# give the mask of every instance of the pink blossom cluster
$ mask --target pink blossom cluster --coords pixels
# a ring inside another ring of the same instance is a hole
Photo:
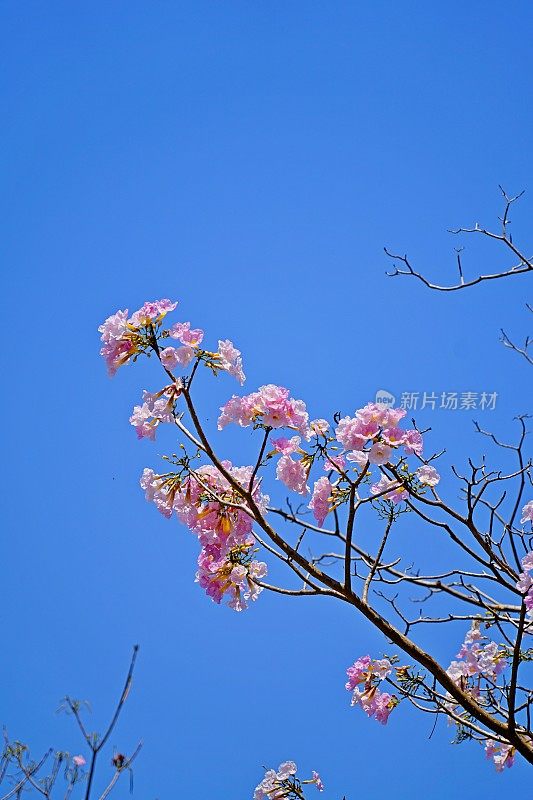
[[[274,448],[270,455],[279,453],[281,456],[277,464],[276,473],[276,478],[282,482],[288,488],[300,494],[306,494],[310,491],[306,483],[309,475],[310,465],[306,465],[303,460],[294,460],[291,455],[298,453],[305,456],[305,452],[300,447],[301,438],[297,435],[289,439],[285,437],[281,437],[271,440]]]
[[[146,438],[154,440],[155,438],[156,429],[160,423],[169,423],[173,422],[173,416],[175,401],[181,391],[181,384],[178,382],[165,387],[157,393],[151,393],[145,390],[143,392],[143,404],[135,406],[129,420],[136,430],[138,439]]]
[[[389,693],[381,691],[379,687],[381,681],[389,675],[392,669],[392,665],[388,659],[374,660],[369,655],[358,658],[352,666],[347,669],[348,680],[346,684],[346,689],[352,692],[351,706],[359,705],[369,717],[373,717],[382,724],[386,724],[391,712],[398,704],[398,699]]]
[[[277,464],[276,475],[277,479],[284,483],[288,488],[295,492],[303,495],[308,494],[309,488],[306,483],[309,471],[305,466],[302,460],[293,460],[290,455],[282,455]]]
[[[214,602],[219,603],[227,596],[229,606],[237,611],[245,609],[249,600],[255,600],[262,590],[256,581],[264,577],[267,571],[266,564],[253,559],[255,540],[252,534],[252,519],[243,503],[242,497],[230,481],[213,466],[205,465],[181,479],[174,474],[157,475],[150,469],[145,469],[141,478],[141,486],[145,491],[146,499],[154,503],[161,513],[170,518],[174,510],[178,517],[198,538],[201,548],[198,563],[197,581]],[[252,477],[253,467],[233,467],[230,462],[223,462],[223,467],[236,483],[247,489]],[[260,493],[257,481],[255,481],[252,493],[259,508],[265,511],[269,498]]]
[[[291,428],[298,431],[303,435],[307,434],[308,416],[304,402],[291,397],[288,389],[271,384],[260,387],[258,391],[242,397],[234,396],[221,408],[221,414],[218,421],[218,427],[220,431],[230,423],[236,423],[243,427],[259,424],[275,429],[285,427]]]
[[[522,558],[521,564],[523,570],[519,577],[516,587],[520,592],[524,594],[524,602],[528,612],[529,617],[533,616],[533,577],[531,573],[533,572],[533,551],[531,551]]]
[[[463,643],[457,655],[458,660],[452,661],[447,672],[454,682],[463,684],[466,679],[476,676],[484,677],[494,681],[508,666],[505,652],[497,643],[490,641],[481,633],[478,623],[474,622],[466,635]]]
[[[165,299],[146,303],[128,318],[128,310],[120,311],[109,317],[98,327],[103,345],[100,352],[106,362],[109,374],[114,375],[119,367],[125,364],[143,348],[149,347],[148,332],[152,337],[155,327],[159,325],[167,314],[176,308],[177,303]],[[187,367],[199,352],[204,336],[204,331],[199,328],[191,328],[190,322],[177,322],[168,330],[163,332],[163,336],[177,339],[180,343],[179,347],[168,346],[159,350],[159,356],[162,364],[169,371]],[[206,361],[217,371],[225,371],[232,375],[242,384],[245,379],[240,351],[228,340],[219,340],[217,353],[206,353],[208,357]]]
[[[416,429],[404,430],[397,426],[406,413],[402,408],[391,408],[375,403],[369,403],[363,408],[356,411],[354,417],[347,416],[340,420],[335,432],[336,437],[346,450],[362,451],[370,442],[370,447],[368,451],[368,460],[372,463],[380,465],[388,462],[394,449],[402,446],[407,454],[421,454],[423,445],[421,434]]]
[[[510,768],[514,765],[515,749],[509,743],[503,743],[490,739],[485,742],[485,751],[487,759],[492,759],[498,772],[502,772],[506,767]]]
[[[332,508],[332,499],[333,485],[327,477],[321,477],[315,482],[312,497],[308,506],[313,512],[313,514],[319,526],[322,526],[327,515]]]
[[[100,352],[106,363],[109,374],[113,376],[119,367],[129,362],[130,358],[138,352],[139,338],[139,330],[160,322],[168,313],[176,308],[177,303],[166,299],[154,302],[147,302],[128,319],[128,310],[120,310],[106,319],[98,329],[101,334],[102,347]]]
[[[314,784],[320,793],[325,788],[318,772],[312,770],[312,778],[305,780],[301,780],[296,777],[297,769],[297,765],[292,761],[282,762],[277,771],[271,768],[267,770],[260,784],[255,788],[253,800],[280,800],[287,798],[303,797],[301,789],[302,784]]]

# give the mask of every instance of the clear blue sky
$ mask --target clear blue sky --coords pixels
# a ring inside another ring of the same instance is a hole
[[[1,165],[4,188],[0,218],[5,310],[3,504],[1,722],[38,749],[50,744],[79,749],[68,721],[53,714],[65,692],[93,700],[95,729],[103,725],[135,641],[142,645],[135,689],[113,742],[127,750],[139,736],[146,742],[135,775],[136,797],[247,800],[261,776],[261,766],[293,757],[306,771],[317,767],[327,783],[326,797],[456,797],[465,789],[488,800],[525,789],[527,769],[522,764],[498,777],[476,745],[449,746],[452,733],[443,723],[429,742],[430,722],[401,707],[385,729],[351,709],[344,687],[344,669],[360,654],[390,649],[360,618],[332,603],[264,596],[244,615],[213,605],[194,584],[196,541],[176,521],[168,522],[146,503],[136,483],[141,469],[175,444],[169,431],[154,445],[137,441],[127,419],[142,387],[158,387],[152,363],[126,369],[110,383],[98,355],[97,326],[110,312],[164,296],[181,300],[181,317],[203,327],[211,341],[228,336],[244,351],[249,390],[270,381],[290,386],[316,416],[353,411],[382,388],[391,391],[498,391],[497,409],[478,417],[510,436],[513,415],[530,409],[531,377],[521,362],[498,343],[498,327],[525,335],[527,282],[515,280],[448,296],[429,293],[413,281],[386,278],[383,244],[403,251],[435,278],[454,277],[452,225],[494,222],[501,208],[496,185],[533,191],[531,73],[532,4],[385,2],[22,2],[0,3]],[[472,412],[425,411],[417,420],[433,427],[432,444],[458,463],[479,446],[471,430]],[[467,240],[463,266],[471,274],[510,264],[498,249]],[[223,380],[205,384],[204,408],[211,416],[236,387]],[[514,216],[515,236],[527,244],[533,200],[528,194]],[[219,442],[236,463],[249,438],[229,433]],[[421,558],[427,546],[420,530]]]

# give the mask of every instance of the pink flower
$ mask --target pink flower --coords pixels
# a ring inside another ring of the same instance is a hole
[[[285,780],[291,776],[296,774],[297,770],[297,764],[293,761],[284,762],[279,766],[277,776],[278,780],[282,781]]]
[[[315,518],[319,526],[322,526],[326,517],[330,510],[330,503],[333,487],[327,477],[321,477],[315,482],[312,497],[308,506],[313,512]]]
[[[346,454],[346,459],[351,462],[355,463],[359,469],[363,469],[367,465],[368,461],[368,455],[364,451],[351,451]]]
[[[176,353],[177,360],[179,364],[183,367],[187,367],[194,357],[195,353],[194,348],[188,345],[184,345],[181,347],[177,348]]]
[[[299,446],[301,441],[300,437],[296,436],[289,439],[285,437],[280,437],[276,439],[271,440],[276,452],[280,453],[284,455],[289,455],[299,450]]]
[[[530,500],[522,509],[522,517],[520,521],[521,525],[527,522],[533,522],[533,500]]]
[[[319,773],[314,770],[312,772],[312,780],[311,782],[315,783],[317,790],[321,792],[324,790],[324,786],[323,782]]]
[[[367,423],[356,417],[352,418],[348,417],[344,417],[339,423],[335,431],[336,439],[348,450],[362,450],[367,441],[377,435],[379,431],[379,425],[372,423]]]
[[[277,464],[276,475],[277,479],[281,481],[290,489],[302,495],[309,493],[309,488],[306,484],[308,472],[304,467],[302,461],[295,461],[288,455],[282,455]]]
[[[375,695],[372,703],[367,711],[371,717],[372,715],[379,722],[384,725],[386,725],[391,712],[397,703],[391,694],[385,692],[381,692],[378,690]]]
[[[524,571],[519,575],[519,579],[516,584],[516,588],[525,595],[524,600],[525,605],[528,612],[528,616],[531,616],[531,612],[533,612],[533,578],[530,574],[533,570],[533,551],[524,556],[521,563]]]
[[[173,421],[173,417],[174,401],[180,391],[179,387],[175,384],[172,384],[154,395],[144,390],[143,395],[144,404],[133,407],[133,412],[129,420],[136,430],[138,439],[147,438],[154,441],[156,427],[162,422],[169,423]]]
[[[303,797],[301,789],[301,785],[314,783],[319,791],[323,791],[324,786],[320,776],[316,771],[312,771],[312,778],[304,780],[296,778],[297,768],[296,764],[292,761],[287,761],[280,765],[277,772],[271,768],[267,770],[260,784],[255,788],[253,800],[283,800],[283,798],[289,798]]]
[[[245,375],[243,371],[243,366],[241,352],[236,348],[230,340],[219,340],[218,345],[218,352],[220,356],[220,368],[226,371],[231,375],[236,378],[241,385],[245,382]]]
[[[345,462],[345,458],[343,454],[336,456],[330,455],[326,456],[323,467],[325,471],[335,471],[340,473],[344,471],[346,466]]]
[[[380,659],[372,660],[370,656],[366,655],[356,660],[352,666],[347,669],[347,674],[349,679],[345,686],[346,690],[353,691],[361,683],[368,683],[372,678],[376,678],[380,681],[389,675],[392,669],[391,662],[387,659]]]
[[[324,419],[317,419],[310,422],[306,438],[310,438],[312,435],[317,436],[325,436],[329,430],[329,423]]]
[[[201,329],[190,329],[190,322],[186,322],[184,323],[176,323],[170,328],[169,333],[171,337],[179,340],[182,344],[194,347],[198,347],[204,339],[204,331]]]
[[[415,428],[410,430],[406,431],[403,442],[405,451],[408,454],[415,454],[420,456],[422,454],[423,446],[423,441],[422,436]]]
[[[383,442],[375,442],[372,446],[368,454],[368,458],[369,462],[378,465],[386,464],[390,459],[392,452],[392,448]]]
[[[107,343],[121,339],[128,330],[127,323],[128,310],[127,309],[123,311],[121,310],[110,316],[99,326],[98,331],[102,334],[101,338],[102,342]]]
[[[173,370],[178,364],[178,360],[176,348],[170,346],[160,351],[160,359],[162,364],[165,368],[169,370]]]
[[[352,691],[362,682],[366,682],[368,678],[371,662],[371,657],[368,655],[358,658],[352,666],[346,670],[349,679],[345,686],[347,690]]]
[[[497,771],[502,772],[506,767],[511,768],[514,764],[515,749],[509,744],[487,739],[485,746],[486,757],[493,760]]]
[[[359,705],[370,718],[374,718],[382,724],[386,724],[392,710],[398,705],[398,701],[396,697],[386,692],[381,692],[379,688],[375,685],[369,685],[363,690],[355,689],[352,696],[352,706]]]
[[[264,778],[259,785],[255,788],[253,800],[277,800],[283,796],[280,792],[280,787],[277,778],[276,772],[272,769],[266,771]]]
[[[172,514],[172,501],[173,499],[168,486],[164,481],[149,468],[144,468],[140,481],[141,488],[145,489],[145,496],[146,500],[155,504],[157,508],[165,517],[170,518]]]
[[[173,370],[179,365],[183,367],[187,367],[196,354],[194,348],[188,345],[184,345],[178,348],[168,347],[161,351],[160,356],[162,365],[169,370]]]
[[[132,338],[132,332],[129,328],[127,319],[128,311],[127,309],[123,311],[118,311],[113,315],[107,318],[103,324],[99,326],[98,330],[101,334],[101,341],[104,342],[99,354],[105,359],[109,375],[113,376],[119,367],[129,362],[131,356],[137,352],[137,347]]]
[[[307,429],[308,415],[304,403],[300,400],[296,400],[290,397],[288,389],[270,384],[261,387],[258,391],[240,398],[233,396],[221,409],[221,414],[218,421],[219,430],[229,423],[234,422],[244,427],[253,424],[260,424],[273,428],[289,427],[297,430],[304,435]]]
[[[139,310],[133,313],[129,320],[129,324],[135,328],[139,329],[158,322],[162,321],[166,314],[174,310],[177,306],[177,302],[173,302],[167,299],[163,299],[158,301],[146,301]]]
[[[185,477],[179,473],[168,473],[161,476],[148,469],[144,470],[141,481],[147,500],[155,503],[156,507],[168,518],[174,509],[178,517],[198,538],[201,548],[198,560],[198,569],[196,580],[214,602],[219,603],[226,598],[230,607],[238,612],[245,609],[250,601],[255,601],[262,591],[261,580],[267,573],[267,565],[253,558],[256,543],[252,533],[252,517],[243,507],[243,499],[239,491],[216,467],[207,464],[199,467]],[[225,460],[222,465],[233,481],[248,489],[254,472],[252,466],[236,467]],[[259,509],[265,511],[270,500],[260,492],[259,481],[255,479],[252,486],[252,494]]]
[[[206,593],[218,605],[227,594],[229,607],[236,611],[246,610],[248,600],[254,601],[263,589],[253,580],[265,577],[267,570],[266,563],[253,560],[251,563],[234,563],[233,558],[243,554],[242,546],[238,552],[232,550],[224,557],[218,557],[207,547],[203,547],[198,559],[198,569],[196,580]],[[253,547],[254,539],[248,541],[249,548]]]
[[[165,299],[154,302],[147,302],[128,319],[128,310],[120,311],[109,317],[105,321],[98,329],[102,335],[101,339],[103,343],[100,353],[105,360],[110,376],[114,375],[119,367],[129,362],[132,356],[138,352],[138,343],[142,338],[139,333],[140,329],[152,324],[156,324],[161,321],[168,312],[173,310],[177,304]]]
[[[522,566],[525,571],[532,571],[533,569],[533,551],[531,551],[522,558]]]
[[[416,474],[420,483],[433,487],[438,484],[440,480],[440,476],[436,469],[429,465],[424,465],[417,468]]]
[[[86,762],[85,758],[81,755],[75,755],[77,756],[73,756],[72,760],[76,767],[80,767],[85,766]]]
[[[382,495],[384,499],[396,504],[408,498],[409,494],[408,490],[398,482],[383,475],[378,482],[371,486],[371,492],[375,495]],[[390,489],[385,494],[381,494],[388,489]]]
[[[145,403],[141,406],[138,405],[134,407],[133,412],[129,419],[131,425],[135,427],[138,439],[147,438],[151,440],[155,440],[155,427],[159,424],[159,420],[153,418],[152,413],[148,405]]]
[[[462,679],[479,675],[492,681],[506,669],[508,665],[505,655],[505,651],[496,643],[492,641],[483,644],[484,637],[479,630],[479,625],[474,622],[469,630],[457,655],[460,661],[452,661],[447,671],[448,675],[456,682],[461,682]]]
[[[406,412],[404,409],[400,408],[395,409],[381,404],[369,403],[363,408],[356,411],[356,416],[365,423],[371,423],[376,425],[382,429],[396,427],[401,419],[405,416]]]

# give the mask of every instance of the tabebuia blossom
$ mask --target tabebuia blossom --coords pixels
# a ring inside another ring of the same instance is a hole
[[[135,428],[139,439],[146,438],[154,441],[157,426],[161,423],[170,423],[174,421],[174,411],[176,399],[181,392],[182,386],[180,381],[165,387],[157,393],[143,392],[143,404],[135,406],[129,421]]]
[[[429,465],[424,465],[417,468],[416,473],[415,473],[420,483],[428,486],[433,487],[437,485],[440,480],[440,476],[436,469]]]
[[[352,692],[351,706],[359,705],[369,717],[374,718],[382,724],[386,724],[392,710],[398,705],[399,701],[397,697],[379,689],[379,684],[392,672],[392,664],[387,658],[374,660],[368,655],[358,658],[352,666],[347,669],[348,680],[345,685],[347,690]]]
[[[302,452],[300,448],[301,437],[295,436],[288,439],[285,437],[281,437],[271,440],[272,444],[274,447],[274,453],[279,453],[283,455],[289,455],[298,451]]]
[[[305,800],[302,787],[305,785],[314,785],[321,793],[324,788],[322,780],[318,772],[313,770],[311,778],[307,779],[299,779],[297,776],[297,766],[293,760],[281,763],[278,770],[268,769],[263,778],[254,791],[253,800],[296,800],[296,798]]]
[[[390,459],[392,452],[392,447],[384,442],[375,442],[370,449],[368,455],[368,459],[371,464],[380,465],[386,464]]]
[[[184,345],[192,347],[197,347],[202,343],[204,336],[204,331],[201,329],[191,329],[190,322],[176,323],[170,328],[169,333],[170,337],[177,339]]]
[[[106,319],[98,329],[101,334],[102,347],[100,352],[106,363],[109,375],[113,376],[120,366],[127,364],[131,358],[143,351],[146,346],[146,330],[160,323],[168,313],[176,308],[178,302],[173,302],[167,299],[145,303],[128,318],[128,310],[118,311]]]
[[[139,310],[133,313],[129,321],[129,325],[138,329],[161,322],[166,315],[177,307],[177,302],[173,302],[167,299],[156,301],[146,301]]]
[[[404,429],[405,410],[372,402],[343,417],[309,419],[306,404],[281,385],[267,384],[244,396],[233,395],[220,409],[218,430],[232,423],[256,430],[252,466],[235,466],[217,454],[218,447],[210,441],[210,417],[204,425],[196,399],[198,367],[202,364],[216,375],[225,371],[241,383],[245,380],[241,353],[228,338],[206,350],[204,331],[187,321],[165,322],[177,304],[169,299],[146,303],[131,315],[120,309],[100,326],[103,356],[110,374],[143,355],[161,363],[166,386],[156,392],[144,392],[129,419],[139,438],[154,440],[165,422],[180,436],[178,454],[166,455],[164,471],[144,470],[140,482],[146,497],[167,519],[175,515],[199,540],[196,581],[213,603],[224,603],[241,612],[266,589],[286,594],[331,594],[357,604],[382,632],[420,666],[397,666],[397,657],[377,659],[362,655],[347,671],[352,704],[383,725],[402,698],[427,711],[446,715],[457,731],[456,742],[470,738],[480,741],[499,772],[513,764],[515,751],[528,753],[530,698],[523,681],[530,655],[527,638],[533,631],[533,553],[529,534],[533,520],[533,499],[523,505],[520,522],[528,528],[516,529],[517,494],[513,499],[510,521],[505,521],[505,488],[500,499],[491,498],[491,486],[512,478],[470,462],[472,477],[465,476],[467,513],[457,511],[434,490],[441,480],[432,458],[423,458],[423,435],[417,428]],[[408,536],[390,534],[392,525],[405,509],[436,528],[475,563],[464,569],[451,561],[437,571],[426,565],[426,543],[421,566],[407,557]],[[406,644],[414,625],[475,619],[447,672]],[[319,774],[300,781],[294,761],[267,772],[255,791],[254,800],[302,799],[306,783],[323,790]],[[286,564],[303,582],[303,589],[266,584],[267,564],[260,560],[260,547]],[[278,481],[300,498],[287,498],[288,511],[271,507],[263,488],[272,465]],[[415,620],[401,606],[411,598],[429,606]],[[316,539],[337,543],[321,555],[313,555]],[[467,615],[446,606],[446,600],[467,603]],[[384,524],[381,531],[365,519],[373,510]],[[307,495],[306,503],[317,524],[308,523],[300,499]],[[519,471],[521,498],[530,466]],[[285,539],[285,525],[296,525],[297,536]],[[322,529],[328,515],[335,515],[334,530]],[[515,723],[508,728],[493,723],[489,716]],[[399,592],[402,586],[423,588],[423,593]],[[386,610],[389,606],[399,619],[390,621]],[[472,534],[470,545],[460,538]]]
[[[488,759],[492,759],[498,772],[502,772],[506,767],[510,768],[514,765],[515,749],[510,744],[490,739],[486,741],[485,748],[485,752]]]
[[[170,517],[174,510],[178,517],[197,537],[201,546],[196,580],[214,602],[219,603],[226,598],[230,607],[237,611],[245,609],[249,600],[256,600],[262,589],[258,582],[267,574],[267,565],[255,559],[255,539],[252,533],[252,518],[243,502],[240,494],[227,478],[212,465],[204,465],[186,474],[172,473],[157,475],[150,469],[145,469],[141,478],[141,486],[145,491],[147,501],[152,501],[164,516]],[[223,467],[236,484],[242,487],[249,487],[253,472],[252,467],[235,467],[225,460]],[[259,485],[256,479],[252,489],[253,500],[261,510],[265,511],[268,503],[268,497],[259,491]]]
[[[222,371],[228,372],[242,384],[245,379],[241,354],[230,340],[218,340],[218,351],[213,352],[200,348],[204,338],[204,331],[199,328],[191,328],[190,322],[177,322],[168,329],[162,329],[162,323],[168,313],[176,309],[177,303],[165,299],[157,301],[148,301],[128,318],[128,310],[118,311],[107,319],[98,327],[103,345],[100,352],[106,363],[109,373],[112,377],[119,368],[143,353],[149,355],[151,351],[155,352],[167,372],[188,367],[194,359],[202,361],[216,374]],[[169,338],[177,339],[182,345],[178,347],[163,345]]]
[[[218,345],[219,368],[226,371],[231,375],[236,378],[241,385],[245,382],[245,375],[243,371],[243,365],[241,353],[233,344],[230,340],[219,340]]]
[[[321,477],[314,484],[313,494],[308,506],[313,512],[315,518],[319,526],[322,526],[327,515],[332,507],[332,496],[333,486],[327,477]]]
[[[393,450],[402,446],[407,454],[421,454],[423,445],[421,434],[416,430],[404,430],[397,426],[406,413],[404,409],[387,407],[376,403],[370,403],[356,411],[354,417],[346,416],[339,421],[335,431],[336,438],[346,450],[363,451],[369,444],[371,449],[367,450],[369,462],[379,465],[385,464],[391,457]]]
[[[106,319],[98,329],[101,334],[102,347],[100,352],[106,363],[109,375],[113,376],[120,366],[127,364],[131,358],[144,351],[147,345],[147,329],[159,325],[167,314],[176,308],[178,302],[173,302],[167,299],[156,301],[148,301],[128,318],[128,310],[118,311]]]
[[[458,661],[452,661],[447,671],[452,680],[465,686],[464,680],[475,676],[495,680],[507,667],[506,650],[493,641],[491,641],[481,633],[478,623],[474,622],[466,635],[463,643],[457,655]]]
[[[522,509],[522,516],[519,523],[523,524],[527,522],[533,522],[533,500],[530,500]]]
[[[402,442],[405,452],[409,455],[414,454],[421,456],[423,449],[423,440],[420,432],[412,429],[407,431]]]
[[[193,359],[195,355],[195,350],[192,346],[184,345],[178,348],[170,346],[160,351],[160,358],[161,362],[166,369],[171,371],[176,369],[178,366],[187,367]]]
[[[533,617],[533,577],[531,574],[533,571],[533,550],[524,556],[521,561],[522,571],[519,576],[519,580],[516,584],[516,588],[524,595],[524,603],[528,613],[528,617]]]
[[[134,330],[131,330],[128,326],[128,309],[124,311],[120,310],[106,319],[98,329],[101,334],[101,340],[103,343],[100,353],[104,359],[110,376],[115,374],[119,367],[129,362],[130,358],[137,352],[137,344]]]
[[[246,427],[253,424],[276,429],[284,427],[299,431],[302,435],[306,436],[308,421],[308,415],[304,402],[290,397],[289,389],[271,384],[260,387],[258,391],[242,397],[233,396],[221,409],[221,414],[218,421],[218,429],[222,430],[228,423],[236,423],[242,427]]]
[[[295,492],[303,495],[309,493],[309,488],[307,485],[308,472],[302,460],[293,460],[290,455],[282,455],[278,462],[276,470],[276,475],[277,479],[284,483],[288,488]]]
[[[368,462],[368,454],[362,451],[350,451],[345,454],[346,460],[355,464],[358,469],[362,470],[367,466]]]
[[[325,436],[328,432],[330,427],[328,421],[321,418],[319,419],[312,420],[309,424],[308,430],[306,438],[310,438],[312,436]]]
[[[346,462],[344,453],[339,455],[327,455],[324,461],[324,471],[332,471],[336,472],[341,473],[345,470]]]
[[[371,486],[371,491],[373,495],[379,495],[383,497],[383,499],[388,500],[394,504],[397,504],[409,496],[408,490],[400,483],[396,480],[392,479],[385,475],[382,475],[379,481],[375,483]]]

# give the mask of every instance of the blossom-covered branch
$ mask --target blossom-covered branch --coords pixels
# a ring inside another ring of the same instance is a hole
[[[348,670],[352,703],[383,724],[400,701],[410,703],[422,712],[446,716],[456,726],[456,740],[480,741],[498,769],[511,765],[516,752],[533,764],[531,717],[532,693],[525,684],[533,651],[526,641],[533,632],[533,511],[531,463],[526,454],[527,418],[519,418],[517,440],[507,444],[479,428],[479,433],[490,439],[491,454],[452,472],[448,479],[459,488],[459,503],[447,501],[458,492],[440,492],[439,453],[424,455],[427,433],[405,423],[405,410],[367,402],[351,414],[311,420],[305,403],[280,386],[268,384],[246,395],[233,395],[222,407],[218,422],[219,440],[228,424],[258,431],[257,454],[250,465],[237,466],[218,453],[193,397],[201,366],[216,376],[225,373],[244,383],[242,353],[229,340],[219,340],[217,349],[204,349],[204,332],[185,321],[166,327],[166,315],[177,307],[174,301],[149,302],[129,317],[127,311],[116,312],[101,325],[102,352],[111,374],[143,355],[156,357],[164,368],[165,384],[154,392],[145,391],[130,420],[139,437],[153,440],[162,424],[174,425],[180,440],[179,454],[165,456],[165,470],[145,469],[140,481],[146,496],[166,518],[175,515],[198,539],[200,550],[196,580],[211,599],[241,612],[265,590],[292,596],[328,596],[349,604],[380,630],[400,653],[381,658],[361,657]],[[421,644],[420,631],[427,626],[437,632],[444,623],[452,624],[460,650],[444,665]],[[429,569],[416,566],[419,550],[408,553],[416,525],[440,560]],[[287,567],[288,584],[278,586],[266,581],[269,558],[277,559]],[[284,508],[270,500],[277,484],[292,494]],[[420,591],[418,616],[413,615],[413,587]],[[505,469],[494,463],[495,454],[504,457]],[[181,347],[165,346],[171,338],[178,339]]]

